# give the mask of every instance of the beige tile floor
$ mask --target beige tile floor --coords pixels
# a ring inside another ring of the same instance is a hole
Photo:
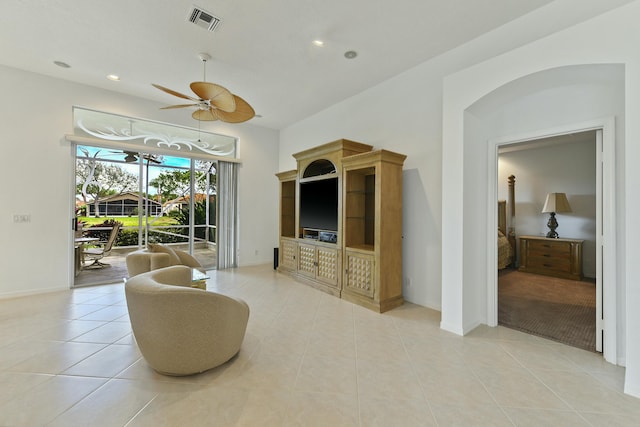
[[[141,357],[131,333],[122,283],[84,288],[17,299],[0,300],[0,426],[341,426],[633,426],[640,420],[640,400],[622,394],[624,369],[605,363],[599,355],[502,328],[480,327],[464,338],[439,330],[439,312],[410,304],[380,315],[297,283],[265,266],[210,272],[209,289],[244,298],[252,308],[247,335],[239,355],[221,367],[196,376],[177,378],[155,374]]]

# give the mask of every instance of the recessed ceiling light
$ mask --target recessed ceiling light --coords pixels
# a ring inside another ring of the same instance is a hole
[[[117,75],[114,74],[110,74],[106,76],[107,78],[108,79],[114,81],[119,81],[120,79],[121,78]]]
[[[69,68],[72,67],[68,64],[62,61],[54,61],[54,64],[62,68]]]
[[[349,59],[353,59],[357,57],[357,52],[351,50],[344,53],[345,58]]]
[[[322,47],[324,44],[325,43],[321,40],[317,39],[312,42],[315,46]]]

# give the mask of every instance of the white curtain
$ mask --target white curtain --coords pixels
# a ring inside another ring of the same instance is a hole
[[[217,231],[218,269],[237,267],[237,167],[237,163],[219,161],[217,174],[218,212]]]

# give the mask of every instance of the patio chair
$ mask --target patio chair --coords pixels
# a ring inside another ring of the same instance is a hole
[[[100,246],[91,248],[84,248],[82,252],[83,260],[93,261],[93,263],[82,267],[86,269],[91,268],[102,268],[110,264],[100,262],[101,259],[109,255],[112,249],[121,226],[121,223],[116,223],[112,228],[107,241]]]

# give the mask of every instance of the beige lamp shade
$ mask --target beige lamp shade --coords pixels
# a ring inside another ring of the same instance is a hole
[[[565,193],[548,193],[546,199],[542,212],[543,213],[555,213],[572,212],[571,208],[568,201]]]

